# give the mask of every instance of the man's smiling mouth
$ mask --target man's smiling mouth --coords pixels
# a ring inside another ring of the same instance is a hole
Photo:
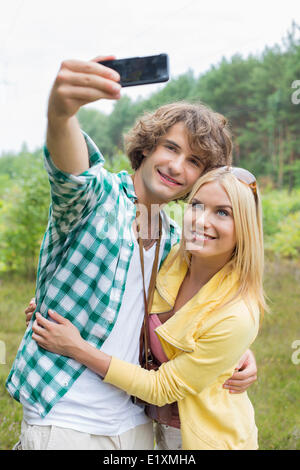
[[[167,175],[163,173],[159,170],[157,170],[160,177],[162,181],[163,181],[173,186],[182,186],[182,183],[180,183],[174,179]]]

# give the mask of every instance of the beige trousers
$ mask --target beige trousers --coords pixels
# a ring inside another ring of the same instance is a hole
[[[138,426],[126,432],[116,436],[107,436],[87,434],[71,429],[54,426],[46,426],[28,425],[23,419],[21,427],[21,431],[20,442],[15,445],[14,449],[19,450],[153,450],[154,443],[153,426],[151,422]]]
[[[155,445],[155,450],[181,450],[182,448],[181,434],[180,429],[157,423],[154,423]]]

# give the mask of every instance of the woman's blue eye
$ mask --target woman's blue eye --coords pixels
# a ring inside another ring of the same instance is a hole
[[[225,210],[219,209],[218,211],[219,215],[221,213],[227,215],[225,216],[229,215],[227,211]]]

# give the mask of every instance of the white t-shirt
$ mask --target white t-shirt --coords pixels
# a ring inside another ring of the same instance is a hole
[[[141,424],[148,422],[149,418],[145,415],[143,407],[133,404],[130,396],[125,392],[109,384],[103,382],[100,376],[90,370],[86,369],[67,392],[48,413],[45,418],[41,418],[34,406],[22,400],[24,417],[27,424],[42,425],[54,425],[96,435],[118,435]],[[134,244],[134,249],[128,272],[124,295],[118,317],[113,329],[106,341],[102,345],[101,350],[109,355],[113,355],[125,361],[135,364],[139,364],[139,342],[144,312],[143,288],[138,243],[132,231],[132,236]],[[145,281],[147,290],[149,286],[156,245],[155,243],[148,251],[144,250]],[[163,235],[160,250],[160,261],[163,251]]]

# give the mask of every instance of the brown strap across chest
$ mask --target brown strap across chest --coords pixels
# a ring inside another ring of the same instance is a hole
[[[149,312],[151,308],[152,304],[155,287],[159,258],[159,254],[162,231],[162,222],[160,214],[159,217],[159,236],[156,243],[155,255],[154,259],[149,287],[148,292],[148,298],[146,294],[145,284],[144,261],[143,245],[142,240],[140,236],[140,228],[137,223],[137,229],[139,249],[140,256],[143,285],[144,309],[145,310],[144,315],[143,323],[140,336],[140,353],[139,358],[141,366],[142,364],[147,369],[151,368],[151,363],[153,362],[153,358],[150,347],[149,334],[149,326],[148,322],[149,318]],[[145,359],[143,364],[143,351],[144,349]]]

